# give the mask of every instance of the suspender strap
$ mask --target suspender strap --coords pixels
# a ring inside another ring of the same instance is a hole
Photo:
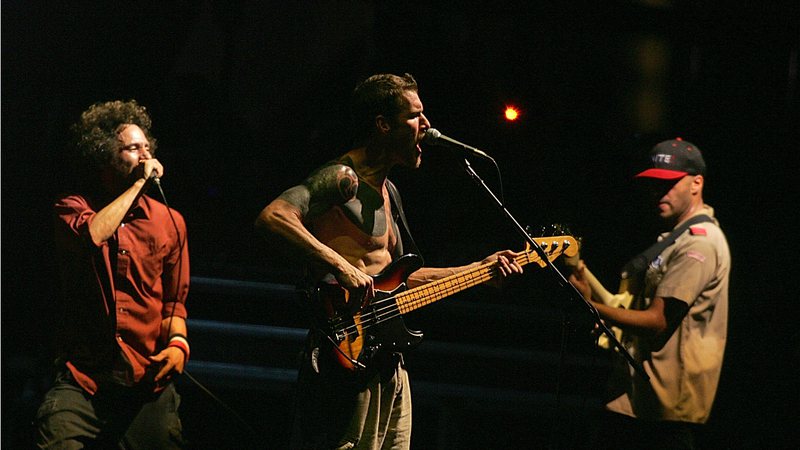
[[[387,179],[386,183],[390,198],[392,204],[398,213],[406,232],[407,236],[409,237],[412,248],[412,252],[415,253],[421,257],[418,246],[416,244],[409,228],[406,217],[403,210],[401,197],[396,187],[391,181]]]
[[[666,237],[653,245],[632,259],[623,267],[621,275],[622,279],[632,278],[644,271],[650,263],[656,257],[690,227],[698,223],[707,222],[713,222],[713,219],[707,215],[698,215],[689,219],[676,228]]]

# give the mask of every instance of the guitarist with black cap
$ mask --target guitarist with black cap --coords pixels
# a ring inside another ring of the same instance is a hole
[[[731,260],[726,238],[714,216],[714,210],[703,201],[706,166],[700,151],[694,144],[679,138],[658,143],[652,150],[650,167],[636,175],[652,195],[652,205],[663,220],[666,231],[659,236],[656,244],[626,265],[622,272],[623,285],[633,280],[641,280],[641,288],[623,297],[633,297],[629,308],[603,303],[608,292],[597,286],[581,260],[569,279],[587,299],[593,300],[602,319],[623,330],[623,344],[648,373],[649,381],[631,371],[617,391],[623,394],[606,404],[607,413],[599,425],[598,446],[605,448],[694,448],[697,430],[708,420],[718,386],[727,336],[729,275]]]

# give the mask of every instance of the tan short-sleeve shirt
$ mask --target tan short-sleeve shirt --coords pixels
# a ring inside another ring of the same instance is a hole
[[[708,419],[718,386],[727,335],[728,309],[728,288],[731,259],[725,235],[716,222],[703,222],[693,226],[651,262],[646,274],[641,307],[645,307],[653,297],[672,298],[688,303],[689,310],[673,334],[660,349],[658,342],[642,337],[635,337],[629,341],[631,353],[644,367],[650,377],[649,383],[633,372],[624,393],[606,406],[612,411],[647,420],[667,420],[703,423]],[[713,209],[706,204],[698,213],[713,217]],[[664,233],[659,239],[666,237],[670,233]]]

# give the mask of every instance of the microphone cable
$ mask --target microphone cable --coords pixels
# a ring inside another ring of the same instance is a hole
[[[506,206],[504,196],[504,189],[502,179],[501,171],[498,164],[494,158],[490,158],[494,166],[497,173],[499,189],[500,199],[501,204],[504,208]]]
[[[192,376],[185,365],[182,374],[186,376],[195,386],[207,395],[219,406],[231,415],[250,434],[253,443],[257,442],[258,435],[255,430],[250,424],[246,422],[242,416],[205,386]],[[181,273],[183,258],[183,251],[185,244],[185,236],[182,238],[176,221],[173,215],[160,182],[159,177],[154,176],[150,178],[157,187],[162,200],[167,210],[168,215],[178,238],[179,245],[178,252],[178,273]],[[170,331],[177,301],[173,302],[169,317],[167,330]]]

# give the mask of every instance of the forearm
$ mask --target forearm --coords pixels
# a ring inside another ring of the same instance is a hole
[[[411,287],[419,286],[457,274],[482,268],[491,268],[488,281],[495,287],[501,287],[502,279],[513,274],[520,274],[523,270],[521,265],[514,259],[521,254],[508,250],[501,250],[490,255],[482,260],[465,265],[445,268],[433,268],[425,267],[418,270],[411,274],[408,278],[408,285]]]
[[[93,242],[97,245],[108,240],[114,233],[120,225],[125,216],[133,204],[141,194],[146,183],[145,179],[142,178],[135,181],[132,186],[125,191],[110,203],[96,213],[89,226],[89,232]]]
[[[181,317],[174,316],[162,319],[161,332],[162,337],[165,342],[169,340],[170,336],[177,335],[188,336],[188,332],[185,319]]]
[[[338,274],[352,267],[349,262],[337,252],[325,245],[309,232],[302,222],[299,211],[286,201],[277,198],[261,212],[256,221],[256,228],[266,235],[270,234],[279,236],[299,251],[306,258],[325,267],[332,273]]]
[[[407,281],[408,287],[412,288],[442,279],[470,269],[478,266],[480,264],[476,262],[468,265],[455,267],[441,268],[423,267],[409,275]]]
[[[610,323],[633,333],[651,336],[664,332],[667,328],[667,321],[664,313],[663,300],[656,298],[651,303],[650,307],[644,310],[634,310],[617,307],[613,307],[600,303],[593,303],[601,317]]]

